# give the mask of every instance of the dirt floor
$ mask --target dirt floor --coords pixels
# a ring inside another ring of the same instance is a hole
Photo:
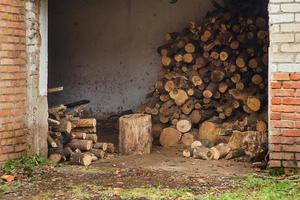
[[[1,185],[0,190],[0,199],[109,199],[113,199],[113,195],[117,193],[121,190],[137,188],[164,188],[177,189],[188,188],[195,195],[204,194],[212,190],[217,191],[226,191],[231,189],[234,178],[249,174],[254,171],[250,168],[250,164],[231,161],[206,161],[182,158],[180,149],[168,149],[156,148],[151,155],[143,156],[125,156],[113,155],[103,160],[95,161],[91,167],[84,167],[65,165],[54,167],[45,167],[34,170],[25,177],[17,176],[17,180],[11,183]]]
[[[0,183],[0,199],[26,199],[30,200],[59,199],[118,199],[119,191],[130,191],[143,188],[153,189],[158,188],[164,190],[168,188],[172,193],[177,194],[186,189],[194,195],[199,195],[214,192],[230,191],[234,186],[234,181],[237,176],[239,178],[255,172],[250,163],[220,160],[222,161],[207,161],[182,157],[182,148],[165,149],[158,146],[154,146],[152,154],[148,155],[144,155],[122,156],[117,154],[109,155],[105,159],[96,161],[90,167],[73,166],[65,163],[55,167],[41,167],[25,173],[26,175],[17,175],[15,181],[11,183]],[[111,126],[105,126],[105,128],[99,128],[100,131],[99,140],[103,142],[110,142],[117,143],[117,131]],[[148,199],[147,191],[142,191],[143,199]],[[158,197],[150,199],[171,199]]]

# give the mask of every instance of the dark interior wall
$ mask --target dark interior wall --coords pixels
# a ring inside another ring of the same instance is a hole
[[[156,52],[156,48],[163,43],[164,34],[173,31],[179,31],[191,21],[201,19],[211,7],[210,0],[182,0],[175,4],[169,4],[167,0],[50,0],[49,5],[49,87],[64,86],[64,92],[49,98],[49,104],[66,103],[82,99],[91,99],[90,110],[93,115],[99,117],[129,109],[134,109],[142,103],[151,86],[156,80],[161,67],[159,57]]]

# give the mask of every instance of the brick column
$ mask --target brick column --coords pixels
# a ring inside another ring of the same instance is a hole
[[[270,118],[270,135],[269,140],[270,146],[270,158],[269,167],[300,168],[300,0],[270,0],[269,10],[270,14],[270,39],[271,43],[270,50]]]
[[[17,157],[25,153],[27,149],[26,110],[26,79],[27,75],[26,70],[26,54],[25,35],[24,6],[25,2],[22,0],[0,0],[0,167],[7,160]]]

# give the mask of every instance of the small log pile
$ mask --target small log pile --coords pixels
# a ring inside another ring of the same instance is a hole
[[[223,143],[228,143],[230,136],[234,130],[242,132],[253,131],[261,133],[267,133],[268,53],[269,37],[267,16],[253,8],[254,14],[246,16],[236,11],[240,8],[235,8],[235,12],[230,9],[234,4],[227,5],[225,0],[225,6],[221,6],[214,1],[216,9],[208,13],[200,23],[191,22],[189,27],[180,32],[167,33],[165,37],[166,43],[157,49],[161,59],[162,69],[153,87],[153,92],[148,94],[146,103],[139,108],[138,113],[152,114],[153,124],[153,137],[158,139],[160,144],[165,147],[175,146],[181,141],[189,145],[195,136],[193,128],[199,129],[200,140],[210,147]],[[239,1],[244,11],[249,5],[245,2]],[[248,13],[252,11],[248,8]],[[220,146],[216,146],[217,151]],[[258,1],[257,5],[261,6]]]
[[[232,135],[227,138],[228,142],[224,141],[212,146],[207,145],[203,139],[203,143],[198,140],[194,140],[190,145],[186,145],[187,147],[183,152],[183,156],[188,158],[192,157],[196,159],[211,160],[227,159],[226,160],[238,158],[242,156],[248,160],[246,161],[251,161],[255,162],[258,161],[262,161],[266,159],[267,149],[268,149],[267,134],[263,132],[251,131],[242,132],[238,131],[233,131]]]
[[[103,159],[106,153],[115,153],[114,145],[111,143],[99,143],[96,131],[96,118],[81,118],[81,114],[87,102],[85,101],[81,101],[66,105],[60,105],[49,107],[49,115],[48,122],[49,126],[48,143],[48,149],[49,159],[55,163],[63,161],[70,161],[70,163],[75,164],[86,166],[90,165],[94,161],[99,159]]]

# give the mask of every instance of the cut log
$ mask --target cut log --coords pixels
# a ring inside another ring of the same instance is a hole
[[[175,85],[174,81],[170,80],[169,80],[165,83],[164,87],[167,92],[170,92],[175,89],[176,86]]]
[[[122,154],[150,154],[151,152],[152,142],[152,138],[151,127],[152,129],[151,115],[135,114],[131,114],[133,115],[126,115],[119,118],[119,152]]]
[[[193,99],[188,100],[181,108],[181,111],[185,114],[187,115],[191,113],[194,108],[194,103]]]
[[[250,156],[250,158],[254,161],[259,161],[264,160],[266,155],[268,151],[268,140],[267,133],[263,132],[252,131],[248,131],[247,133],[246,131],[246,135],[242,142],[242,147],[245,151],[246,155]]]
[[[241,149],[232,150],[229,152],[225,158],[227,160],[228,160],[240,157],[245,155],[245,151],[244,150],[240,148]]]
[[[51,146],[53,148],[57,148],[58,146],[54,139],[52,138],[50,134],[48,134],[47,139],[47,141],[50,147]]]
[[[63,87],[61,86],[62,87],[49,88],[47,92],[49,93],[47,94],[59,92],[63,91]]]
[[[96,120],[95,118],[92,118],[88,119],[83,119],[71,120],[72,124],[76,125],[74,126],[80,128],[85,128],[96,127]]]
[[[115,147],[113,143],[107,143],[107,148],[106,152],[109,153],[115,153],[116,149],[115,151]]]
[[[218,85],[215,83],[210,83],[203,92],[203,95],[204,97],[209,99],[210,98],[211,98],[218,89]]]
[[[189,148],[194,149],[197,147],[199,147],[203,146],[201,142],[199,141],[195,141],[190,145],[192,146]]]
[[[73,139],[84,139],[82,140],[86,139],[87,134],[83,132],[71,132],[71,135]]]
[[[105,157],[105,152],[103,150],[99,149],[94,149],[94,148],[89,151],[94,154],[97,158],[102,159]]]
[[[98,140],[97,134],[86,134],[86,140],[90,140],[94,142],[92,143],[96,143]]]
[[[159,138],[161,133],[163,129],[163,125],[159,123],[157,124],[153,124],[152,127],[152,137],[155,138]]]
[[[214,160],[218,160],[223,158],[227,156],[227,155],[230,151],[231,150],[229,146],[227,144],[221,143],[216,146],[211,148],[210,151],[209,159]]]
[[[228,144],[231,149],[231,150],[235,150],[243,148],[242,147],[242,142],[246,135],[246,133],[238,131],[233,131],[233,132],[228,143]]]
[[[62,158],[61,154],[56,154],[58,153],[54,154],[51,154],[48,159],[53,163],[55,164],[59,163],[62,159]]]
[[[67,109],[66,106],[65,106],[62,104],[55,106],[49,108],[48,110],[49,114],[53,114],[54,115],[61,111],[65,111]]]
[[[261,120],[259,120],[258,122],[257,120],[256,127],[256,131],[261,132],[267,132],[267,123],[265,121]]]
[[[183,157],[189,158],[192,157],[192,149],[185,149],[183,152]]]
[[[247,99],[246,105],[247,103],[247,105],[251,110],[256,112],[256,111],[260,110],[261,106],[261,102],[258,98],[253,96],[249,96]]]
[[[193,158],[198,159],[208,160],[209,158],[209,154],[210,150],[204,146],[198,146],[194,148],[193,151]]]
[[[55,126],[59,126],[60,125],[60,121],[54,119],[48,118],[48,122],[49,126],[53,126],[54,125]]]
[[[189,116],[190,119],[192,124],[199,124],[199,123],[201,119],[201,112],[198,110],[193,110]]]
[[[183,135],[181,139],[182,144],[184,144],[186,146],[191,146],[191,145],[195,140],[194,135],[190,133],[187,133],[183,134]]]
[[[93,148],[96,149],[100,149],[104,151],[106,151],[108,147],[108,144],[106,143],[96,142],[98,143],[93,144]]]
[[[52,128],[54,131],[59,132],[71,133],[73,127],[71,122],[67,120],[61,120],[59,125],[53,125]]]
[[[85,151],[89,151],[92,147],[92,145],[93,141],[89,140],[85,140],[73,139],[68,145],[72,150],[81,149],[79,150]]]
[[[177,105],[180,106],[184,104],[188,99],[189,98],[187,94],[184,90],[180,89],[177,90],[176,88],[175,90],[173,90],[169,93],[170,97],[174,100]]]
[[[188,119],[180,119],[177,123],[176,125],[176,129],[182,133],[185,133],[191,130],[192,126],[192,124],[190,120]]]
[[[227,135],[226,133],[228,130],[222,128],[222,126],[213,122],[207,121],[206,121],[202,123],[199,129],[198,138],[201,140],[207,140],[216,144],[223,142],[228,142],[230,137],[229,136],[225,136]]]
[[[71,164],[75,164],[79,165],[88,166],[92,163],[92,156],[90,154],[80,153],[75,153],[71,156],[70,160]]]
[[[69,147],[65,147],[62,151],[61,155],[68,159],[70,159],[70,158],[73,154],[74,153],[72,149]]]
[[[181,138],[182,134],[177,130],[174,128],[170,127],[163,129],[163,130],[160,136],[160,144],[164,147],[172,147],[177,145]]]
[[[76,128],[72,129],[72,132],[84,132],[88,134],[91,133],[96,133],[97,129],[96,131],[96,127],[91,127],[93,128]]]

